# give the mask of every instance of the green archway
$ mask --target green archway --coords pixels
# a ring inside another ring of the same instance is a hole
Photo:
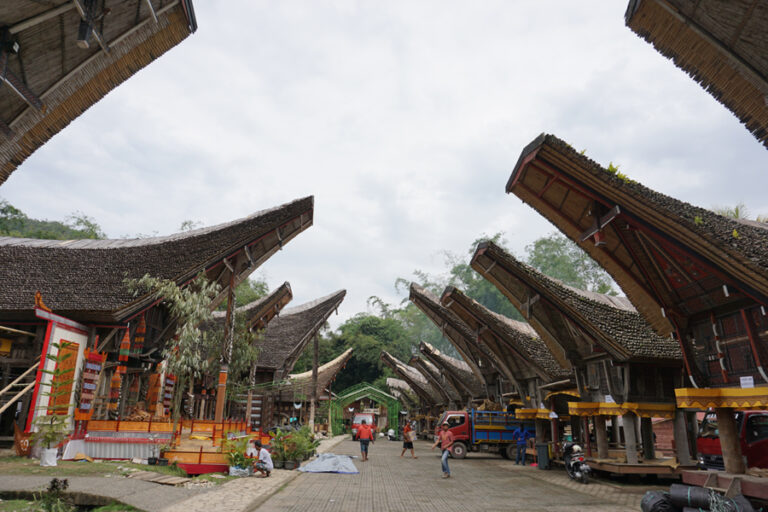
[[[332,430],[334,434],[338,434],[342,432],[343,428],[343,411],[346,406],[351,403],[362,398],[370,398],[376,402],[387,406],[387,417],[390,428],[396,428],[398,424],[401,407],[397,398],[368,383],[360,383],[344,390],[340,393],[331,401],[330,408],[330,413]]]

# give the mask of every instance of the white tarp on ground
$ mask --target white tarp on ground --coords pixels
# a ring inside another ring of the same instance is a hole
[[[299,468],[300,472],[323,473],[355,474],[359,473],[353,462],[351,457],[346,455],[338,455],[331,453],[322,453],[318,458]]]

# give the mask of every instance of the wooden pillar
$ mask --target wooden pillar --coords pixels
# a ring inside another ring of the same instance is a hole
[[[627,461],[628,464],[638,464],[637,449],[636,417],[636,415],[631,412],[627,412],[622,417],[625,442],[625,449]]]
[[[688,465],[692,464],[689,439],[686,418],[686,412],[680,409],[676,409],[674,419],[674,428],[673,435],[678,464],[683,465]]]
[[[314,432],[314,424],[317,399],[318,366],[319,350],[319,343],[317,334],[315,334],[313,344],[313,355],[312,378],[311,396],[309,418],[308,424],[311,432]]]
[[[603,459],[608,458],[608,444],[606,426],[606,418],[602,415],[594,416],[594,423],[598,458]]]
[[[651,460],[655,458],[655,447],[653,431],[652,419],[648,417],[641,417],[641,439],[643,451],[643,460]]]
[[[720,441],[726,472],[736,474],[744,474],[746,470],[745,464],[742,455],[737,426],[733,408],[715,408],[717,418]]]
[[[235,285],[235,275],[234,268],[232,268],[230,278],[228,292],[225,328],[225,341],[221,356],[221,366],[218,383],[216,399],[215,416],[215,422],[220,423],[223,421],[226,398],[226,386],[228,374],[228,367],[231,357],[234,332]]]
[[[592,457],[593,453],[592,452],[592,446],[590,433],[589,422],[589,417],[585,416],[581,418],[583,426],[582,432],[586,453],[588,457]]]

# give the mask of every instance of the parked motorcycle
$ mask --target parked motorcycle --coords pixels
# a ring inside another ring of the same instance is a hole
[[[591,469],[586,462],[581,447],[577,444],[570,442],[563,444],[563,453],[566,471],[569,477],[585,484],[588,483],[589,475],[591,473]]]

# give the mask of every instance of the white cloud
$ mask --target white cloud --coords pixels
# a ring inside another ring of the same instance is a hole
[[[316,196],[315,225],[261,267],[273,287],[289,279],[298,304],[343,287],[349,293],[334,324],[364,309],[369,295],[399,302],[392,285],[397,277],[409,277],[415,268],[438,273],[443,267],[442,250],[463,254],[478,236],[503,231],[515,252],[555,228],[503,188],[522,148],[542,131],[553,132],[601,163],[617,162],[629,176],[657,190],[704,207],[743,201],[756,213],[768,213],[765,186],[766,152],[733,116],[688,77],[623,25],[624,2],[386,2],[196,2],[200,31],[115,90],[36,153],[3,185],[0,195],[33,216],[60,219],[76,209],[95,217],[110,236],[175,232],[185,218],[215,224],[312,193]],[[60,189],[68,190],[67,201],[60,200]]]

